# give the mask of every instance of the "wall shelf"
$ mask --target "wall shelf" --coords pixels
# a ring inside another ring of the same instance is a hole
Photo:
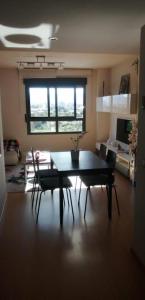
[[[99,112],[111,112],[112,102],[112,96],[105,96],[101,97],[98,97],[96,101],[96,111]]]
[[[135,94],[117,94],[119,95],[114,95],[99,97],[96,100],[96,111],[99,112],[105,112],[123,114],[136,114],[137,112],[137,95]]]

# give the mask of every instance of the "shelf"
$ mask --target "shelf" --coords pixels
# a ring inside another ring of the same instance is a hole
[[[136,114],[137,112],[137,95],[135,94],[119,94],[117,95],[98,97],[96,101],[96,111],[99,112],[106,112],[124,114]]]
[[[117,154],[117,159],[121,161],[121,160],[127,163],[130,163],[131,158],[129,154],[122,152]]]
[[[110,96],[105,96],[103,97],[98,97],[96,103],[96,108],[97,112],[111,112],[112,101],[112,97]]]

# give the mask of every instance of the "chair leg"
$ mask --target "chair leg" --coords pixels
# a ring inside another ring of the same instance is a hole
[[[116,202],[118,214],[120,217],[120,211],[118,198],[116,189],[115,185],[112,185],[112,186],[114,189]],[[107,197],[109,197],[108,191],[108,187],[106,185]]]
[[[78,200],[78,206],[80,206],[80,200],[81,192],[82,180],[80,183],[79,195]]]
[[[76,192],[77,182],[77,178],[79,177],[76,176],[75,189]]]
[[[36,220],[36,225],[38,221],[39,212],[40,208],[41,198],[43,192],[42,190],[39,197],[38,208]]]
[[[72,198],[70,189],[68,188],[69,195],[70,197],[71,208],[72,210],[73,220],[74,222],[74,213],[73,209]]]
[[[35,195],[35,191],[33,190],[31,195],[31,199],[32,203],[31,202],[32,206],[32,211],[33,209],[34,201]]]
[[[31,197],[32,204],[32,208],[33,210],[34,200],[36,189],[36,178],[34,177],[32,190]]]
[[[116,188],[114,184],[113,186],[115,194],[116,202],[118,213],[119,217],[120,215],[120,211],[118,198]]]
[[[85,207],[84,214],[84,220],[86,215],[87,201],[88,197],[88,193],[90,189],[91,188],[87,188],[86,195]]]
[[[36,197],[35,206],[35,211],[37,209],[37,205],[39,193],[40,191],[39,187],[38,185],[38,189]]]
[[[108,188],[108,186],[106,186],[107,198],[109,197]]]
[[[66,188],[67,199],[68,201],[68,207],[70,203],[69,202],[68,189]],[[65,201],[65,200],[64,199],[64,201]]]

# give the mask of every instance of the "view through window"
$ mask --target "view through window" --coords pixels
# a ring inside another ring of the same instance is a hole
[[[68,79],[59,79],[32,79],[24,80],[25,85],[26,89],[26,112],[27,130],[29,134],[63,133],[80,132],[85,131],[85,97],[86,79],[82,78]]]

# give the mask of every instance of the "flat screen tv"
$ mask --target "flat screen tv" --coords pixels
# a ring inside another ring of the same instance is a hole
[[[116,137],[116,140],[126,144],[129,144],[128,137],[129,134],[132,128],[132,125],[131,120],[123,119],[118,118],[117,121]]]

